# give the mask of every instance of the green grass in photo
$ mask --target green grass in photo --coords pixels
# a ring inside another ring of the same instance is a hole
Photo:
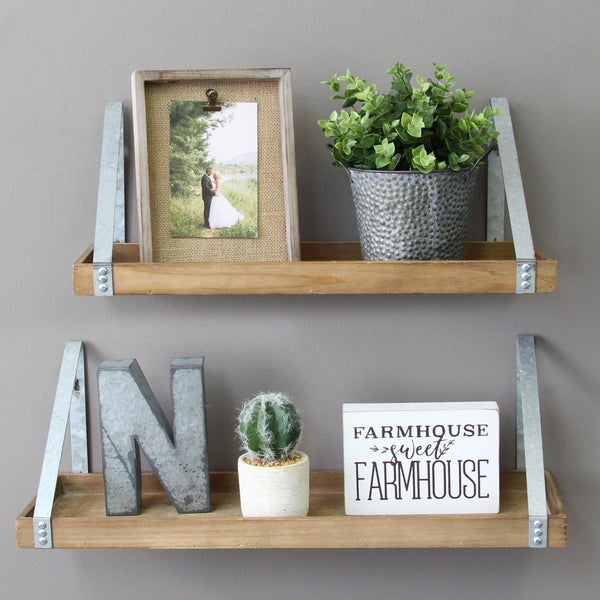
[[[171,216],[171,236],[179,238],[194,237],[235,238],[258,238],[257,209],[257,178],[246,178],[244,179],[233,179],[222,183],[221,192],[237,210],[245,216],[244,220],[237,223],[231,227],[212,230],[205,228],[203,215],[204,207],[201,195],[190,195],[186,197],[172,197],[170,206]]]
[[[191,195],[184,198],[180,197],[172,197],[170,206],[171,216],[171,236],[181,238],[202,236],[204,221],[203,212],[204,208],[201,196]]]

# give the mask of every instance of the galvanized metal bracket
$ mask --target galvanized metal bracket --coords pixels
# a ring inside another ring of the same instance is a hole
[[[50,424],[33,517],[33,531],[35,548],[49,549],[53,547],[51,520],[52,510],[66,433],[67,421],[70,421],[72,470],[76,473],[89,473],[86,410],[85,358],[83,342],[79,341],[67,342],[64,351]]]
[[[516,468],[526,472],[529,521],[529,548],[547,548],[548,522],[540,410],[535,347],[535,337],[529,334],[519,334],[517,338],[517,439]]]
[[[491,151],[487,160],[487,171],[488,175],[487,188],[487,208],[486,231],[486,240],[491,241],[501,241],[505,239],[505,205],[506,199],[504,189],[504,184],[500,162],[499,153],[497,149]]]
[[[517,264],[516,275],[516,294],[534,294],[536,290],[536,260],[520,169],[509,104],[507,98],[491,98],[489,104],[491,108],[498,108],[502,111],[500,115],[493,117],[494,127],[501,133],[497,139],[498,149],[497,157],[493,151],[488,160],[488,215],[487,240],[504,239],[504,197],[508,210]]]
[[[123,102],[108,102],[105,108],[104,124],[98,196],[93,262],[93,273],[94,295],[107,296],[113,296],[113,278],[112,267],[113,243],[121,243],[125,241],[124,159]]]

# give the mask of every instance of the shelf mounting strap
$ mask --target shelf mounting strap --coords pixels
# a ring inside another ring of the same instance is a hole
[[[113,280],[112,267],[113,243],[125,243],[124,157],[123,102],[108,102],[105,107],[105,111],[97,210],[93,260],[93,273],[94,295],[107,296],[113,295]]]
[[[539,397],[534,335],[519,334],[517,340],[517,469],[526,471],[529,523],[529,548],[547,548],[548,522],[544,467]]]
[[[491,108],[498,108],[502,111],[500,115],[492,117],[495,129],[500,132],[497,142],[498,146],[497,154],[492,151],[488,163],[488,219],[487,240],[504,239],[504,198],[508,209],[517,265],[516,274],[516,294],[534,294],[536,290],[536,260],[520,169],[509,104],[507,98],[490,98],[489,104]]]
[[[71,341],[66,344],[63,356],[51,419],[33,517],[33,531],[35,547],[47,549],[53,548],[51,524],[51,516],[58,476],[66,434],[67,421],[70,421],[71,441],[72,469],[74,473],[89,473],[86,411],[85,360],[84,347],[82,341]]]

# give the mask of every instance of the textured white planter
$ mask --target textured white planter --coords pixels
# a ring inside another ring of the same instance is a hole
[[[244,517],[301,517],[307,515],[309,503],[309,458],[305,453],[299,452],[302,456],[301,460],[289,465],[271,467],[251,465],[244,460],[245,454],[238,458],[238,472],[240,492],[241,509]]]

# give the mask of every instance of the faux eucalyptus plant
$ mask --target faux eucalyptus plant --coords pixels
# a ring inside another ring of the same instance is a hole
[[[385,94],[379,93],[375,85],[368,85],[366,80],[357,78],[348,70],[345,76],[334,75],[331,81],[324,82],[335,92],[331,99],[343,100],[342,110],[333,112],[328,119],[318,121],[325,135],[333,140],[333,154],[337,163],[353,168],[398,171],[418,170],[424,173],[448,169],[456,171],[473,166],[485,151],[485,147],[497,136],[490,118],[500,112],[487,107],[480,113],[468,112],[469,101],[474,92],[454,88],[456,79],[447,72],[445,65],[435,64],[434,78],[417,77],[417,88],[411,84],[413,72],[398,61],[388,72],[392,75],[391,90]]]

